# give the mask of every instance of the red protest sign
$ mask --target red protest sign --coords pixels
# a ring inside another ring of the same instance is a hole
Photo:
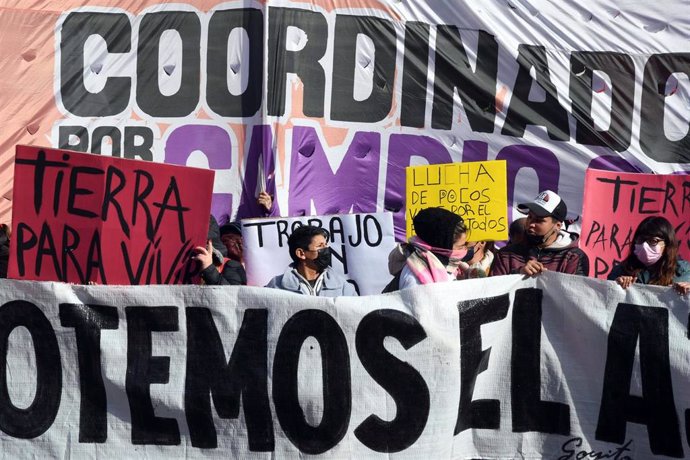
[[[44,280],[84,283],[91,281],[101,284],[177,284],[189,279],[196,266],[191,259],[191,248],[205,243],[207,235],[214,173],[208,170],[130,160],[29,146],[16,146],[13,199],[13,236],[8,277],[17,279]]]
[[[582,232],[579,245],[588,255],[590,262],[590,275],[605,279],[613,266],[628,256],[635,231],[641,220],[651,215],[658,215],[667,218],[675,228],[677,237],[680,242],[679,254],[686,260],[690,260],[690,181],[686,175],[662,175],[613,172],[590,169],[586,171],[584,194]]]

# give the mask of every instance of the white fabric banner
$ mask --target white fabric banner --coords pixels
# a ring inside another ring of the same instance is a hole
[[[375,294],[380,293],[393,276],[388,274],[387,262],[388,255],[396,245],[393,227],[393,215],[389,213],[376,213],[372,214],[350,214],[288,218],[276,218],[246,219],[242,221],[242,232],[248,284],[255,286],[264,286],[275,276],[282,274],[292,262],[288,247],[288,238],[294,228],[303,224],[313,225],[326,229],[330,235],[329,243],[332,253],[332,267],[351,281],[356,287],[361,295]]]
[[[142,287],[92,286],[0,280],[0,443],[4,457],[70,458],[296,458],[308,453],[330,458],[455,458],[617,458],[682,457],[687,453],[690,361],[688,357],[688,300],[666,288],[633,286],[625,292],[612,282],[547,272],[536,278],[509,277],[480,279],[420,287],[391,294],[362,297],[316,298],[256,287],[157,286]]]

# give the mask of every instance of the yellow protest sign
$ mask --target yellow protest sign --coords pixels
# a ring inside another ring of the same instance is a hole
[[[442,207],[461,216],[469,229],[468,236],[469,241],[494,240],[504,240],[508,238],[507,195],[507,176],[505,159],[492,161],[471,162],[414,166],[406,168],[406,192],[407,206],[406,215],[407,237],[414,235],[412,220],[419,210],[430,207]]]

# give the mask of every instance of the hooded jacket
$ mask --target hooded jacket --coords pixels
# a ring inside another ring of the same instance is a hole
[[[529,260],[534,259],[543,264],[547,270],[563,273],[587,276],[589,272],[589,261],[587,255],[577,247],[578,235],[561,230],[556,240],[549,247],[541,248],[522,243],[508,245],[497,252],[491,267],[490,275],[495,276],[511,274],[518,274]]]
[[[305,278],[301,276],[292,263],[284,273],[273,278],[265,287],[275,288],[302,294],[324,297],[353,296],[358,295],[353,285],[346,280],[345,277],[336,272],[330,267],[326,268],[320,275],[313,288]]]

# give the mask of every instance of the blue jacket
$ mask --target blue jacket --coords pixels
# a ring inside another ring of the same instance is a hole
[[[294,267],[294,265],[290,265],[284,273],[273,278],[265,287],[275,288],[302,294],[325,297],[354,296],[358,295],[353,285],[347,281],[345,277],[328,267],[319,277],[313,289],[305,278],[300,275]]]
[[[690,282],[690,263],[678,257],[676,268],[676,273],[673,279],[673,283],[682,282]],[[612,269],[607,278],[609,280],[614,280],[620,276],[625,275],[622,264],[618,264]],[[645,269],[638,273],[636,282],[642,284],[649,284],[651,273]]]

